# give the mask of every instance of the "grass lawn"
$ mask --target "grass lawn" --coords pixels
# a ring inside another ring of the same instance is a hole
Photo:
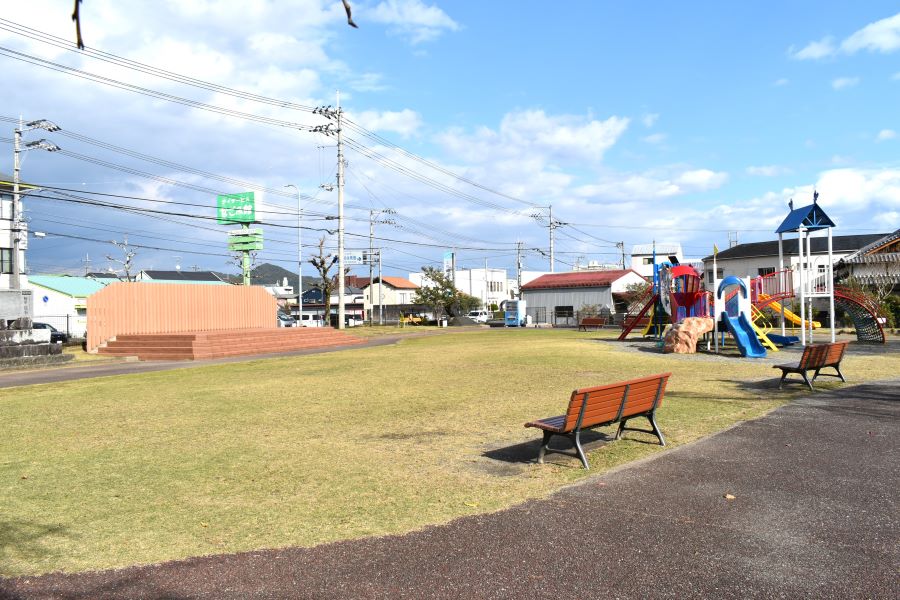
[[[548,494],[592,474],[663,450],[650,435],[634,434],[620,442],[590,445],[591,472],[585,472],[575,458],[550,453],[546,466],[531,464],[541,433],[521,427],[526,420],[562,413],[571,389],[672,370],[673,374],[658,421],[671,446],[681,445],[740,421],[761,415],[803,391],[799,385],[781,393],[771,387],[777,375],[767,362],[704,356],[675,356],[632,350],[597,340],[613,332],[483,329],[410,337],[395,345],[302,356],[0,390],[3,419],[0,440],[0,576],[109,568],[207,554],[296,545],[307,546],[356,537],[405,532],[465,515],[493,511]],[[844,372],[855,382],[881,378],[900,371],[897,353],[846,358]]]

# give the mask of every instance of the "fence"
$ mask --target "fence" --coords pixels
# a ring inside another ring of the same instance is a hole
[[[45,323],[50,325],[59,331],[67,334],[71,340],[80,339],[84,339],[86,334],[87,319],[85,316],[67,315],[35,315],[32,320],[34,322]]]
[[[106,341],[118,335],[191,332],[251,328],[276,328],[277,304],[275,298],[258,286],[221,286],[128,282],[112,283],[87,299],[87,350],[93,351]]]

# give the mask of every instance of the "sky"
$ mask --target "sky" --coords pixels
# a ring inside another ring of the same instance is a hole
[[[21,179],[42,186],[22,201],[32,234],[26,255],[29,273],[76,273],[121,268],[126,238],[134,255],[134,269],[239,270],[226,245],[232,226],[215,223],[216,195],[253,191],[265,246],[254,259],[297,271],[299,237],[304,262],[320,250],[336,253],[338,221],[336,122],[313,109],[341,105],[345,174],[345,248],[350,251],[368,248],[371,219],[385,274],[404,276],[425,266],[439,266],[446,252],[455,248],[458,268],[501,267],[514,277],[518,247],[526,270],[549,271],[551,218],[556,272],[593,262],[615,263],[636,244],[681,243],[686,257],[702,257],[731,243],[772,240],[792,198],[796,207],[811,203],[814,188],[838,235],[890,232],[900,227],[900,18],[896,1],[624,2],[575,0],[564,3],[401,0],[351,0],[356,28],[350,27],[338,0],[84,0],[80,8],[85,51],[76,50],[71,0],[10,0],[0,19],[0,62],[7,81],[0,105],[0,138],[7,147],[0,172],[12,174],[15,123],[49,119],[62,131],[27,130],[24,141],[52,140],[62,151],[30,150],[22,154]],[[313,131],[331,123],[331,134]]]

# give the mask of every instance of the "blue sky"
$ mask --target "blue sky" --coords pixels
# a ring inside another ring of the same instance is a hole
[[[688,256],[703,256],[735,235],[742,242],[772,239],[792,197],[798,206],[810,202],[814,186],[839,235],[893,231],[900,226],[900,15],[896,3],[794,2],[721,3],[507,2],[352,1],[357,29],[347,27],[340,1],[140,1],[84,0],[83,31],[87,47],[208,82],[310,107],[334,103],[337,89],[349,120],[346,187],[348,248],[367,247],[369,210],[395,209],[397,214],[376,227],[388,274],[402,274],[439,262],[446,247],[457,246],[461,266],[515,267],[515,242],[523,242],[526,269],[547,270],[549,239],[544,207],[553,204],[558,272],[578,262],[615,260],[617,243],[681,242]],[[334,139],[287,127],[264,125],[127,92],[23,62],[23,54],[193,101],[311,126],[324,122],[307,111],[268,106],[125,69],[23,36],[16,23],[72,41],[74,36],[67,0],[18,1],[4,12],[0,40],[4,71],[16,84],[4,96],[0,117],[48,118],[73,133],[170,162],[163,166],[85,143],[82,137],[29,133],[28,140],[46,137],[77,156],[27,152],[22,177],[53,187],[134,197],[104,197],[106,201],[178,213],[213,214],[216,193],[244,192],[243,181],[269,190],[257,192],[267,243],[257,260],[296,268],[296,203],[282,186],[295,183],[304,193],[304,255],[309,256],[321,235],[332,248],[336,194],[319,187],[335,181]],[[230,271],[222,226],[184,216],[153,218],[131,212],[34,197],[25,201],[31,229],[49,234],[30,242],[28,259],[32,272],[80,272],[87,254],[96,270],[107,267],[106,255],[121,255],[108,240],[136,243],[138,268],[198,267]],[[189,189],[91,163],[100,160],[202,188]],[[227,182],[179,169],[179,165],[240,181]],[[11,145],[7,157],[0,170],[12,172]]]

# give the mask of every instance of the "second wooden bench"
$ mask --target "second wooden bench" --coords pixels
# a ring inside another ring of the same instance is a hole
[[[537,463],[542,463],[546,452],[562,452],[549,448],[549,442],[554,435],[565,436],[572,440],[578,457],[586,470],[590,468],[581,444],[580,436],[581,430],[619,423],[615,439],[620,439],[625,430],[640,431],[656,435],[661,445],[665,446],[665,440],[655,420],[655,412],[661,403],[670,373],[664,373],[621,382],[574,390],[571,394],[566,414],[528,422],[525,426],[543,430],[543,440],[537,459]],[[626,427],[628,420],[637,417],[646,417],[653,430],[636,429]]]
[[[782,374],[778,389],[781,389],[788,374],[799,374],[811,390],[813,389],[812,382],[820,375],[840,378],[843,383],[845,380],[839,368],[847,346],[847,341],[831,343],[811,345],[805,347],[799,363],[795,365],[791,364],[773,365],[773,367],[781,370]],[[820,373],[823,368],[833,368],[837,373]],[[815,371],[812,380],[808,376],[809,371]]]

